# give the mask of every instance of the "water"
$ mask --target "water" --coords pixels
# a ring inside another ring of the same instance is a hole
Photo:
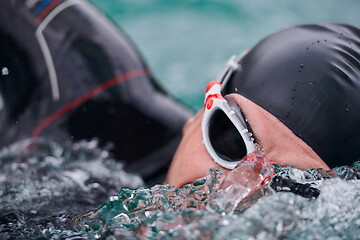
[[[360,162],[356,162],[353,167],[341,167],[328,171],[313,169],[302,171],[293,167],[282,167],[270,164],[261,150],[250,156],[226,176],[218,168],[210,169],[206,177],[179,189],[169,185],[157,185],[148,189],[139,177],[123,171],[122,164],[111,159],[107,151],[97,147],[96,142],[81,142],[67,146],[60,146],[55,143],[43,140],[36,144],[29,139],[4,149],[0,153],[0,228],[0,239],[135,239],[323,239],[359,239],[360,233]]]
[[[45,140],[36,145],[30,140],[16,143],[16,144],[2,150],[0,156],[0,239],[14,238],[25,239],[31,236],[41,236],[42,229],[53,227],[60,230],[71,229],[70,219],[74,215],[97,207],[107,199],[112,193],[116,193],[121,187],[132,188],[143,186],[143,182],[139,177],[125,173],[122,169],[122,164],[109,158],[106,150],[97,149],[96,142],[80,142],[70,146],[61,146]]]
[[[267,35],[288,27],[299,24],[322,22],[343,22],[360,26],[359,10],[360,6],[360,0],[319,0],[315,1],[309,0],[296,1],[280,0],[276,1],[256,0],[183,0],[179,1],[159,0],[148,1],[144,0],[90,0],[126,32],[137,46],[160,83],[170,94],[196,110],[202,108],[204,91],[208,81],[213,80],[219,74],[228,58],[235,54],[239,54],[246,49],[250,48]]]

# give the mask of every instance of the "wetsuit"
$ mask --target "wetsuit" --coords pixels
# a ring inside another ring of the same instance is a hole
[[[1,0],[0,21],[0,148],[29,137],[51,139],[61,143],[86,139],[98,139],[100,145],[113,144],[112,152],[117,159],[125,161],[128,171],[140,173],[149,184],[163,181],[168,165],[180,140],[182,126],[192,113],[165,94],[155,83],[148,68],[124,34],[100,13],[84,0]]]

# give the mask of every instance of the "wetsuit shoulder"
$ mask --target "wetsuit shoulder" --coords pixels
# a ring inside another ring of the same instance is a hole
[[[1,74],[0,89],[0,127],[2,134],[0,146],[5,146],[28,137],[51,139],[61,143],[86,139],[98,139],[100,145],[113,144],[112,152],[117,159],[125,161],[130,169],[139,173],[151,182],[162,168],[166,168],[175,150],[180,138],[182,125],[192,113],[170,97],[156,85],[150,72],[140,55],[122,31],[106,18],[87,2],[78,0],[64,1],[7,1],[3,3],[0,12],[0,47],[2,54],[0,58],[0,68],[7,70],[7,74]]]

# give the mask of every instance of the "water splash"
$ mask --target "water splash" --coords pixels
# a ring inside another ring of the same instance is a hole
[[[123,225],[132,228],[139,227],[144,221],[150,223],[164,213],[190,208],[195,209],[204,210],[209,200],[209,196],[219,188],[221,179],[225,176],[219,168],[214,168],[209,170],[205,177],[196,181],[192,184],[186,185],[179,189],[171,185],[157,185],[151,188],[140,188],[135,190],[125,189],[121,189],[117,194],[113,195],[99,208],[82,215],[75,217],[74,221],[78,223],[78,230],[89,231],[95,234],[101,234],[114,225]]]
[[[224,212],[231,215],[236,210],[241,211],[247,208],[259,198],[267,193],[265,187],[269,182],[273,176],[274,172],[273,167],[266,158],[264,149],[258,145],[255,153],[247,156],[245,160],[241,161],[231,172],[229,172],[224,180],[221,184],[220,188],[210,206],[210,209],[216,209],[217,211]]]
[[[24,238],[40,235],[43,228],[54,228],[60,230],[74,229],[70,221],[73,215],[95,208],[105,201],[111,193],[115,193],[120,187],[137,188],[144,185],[142,180],[138,177],[124,172],[122,164],[111,159],[108,152],[97,147],[96,141],[87,142],[83,141],[70,146],[61,146],[49,141],[41,140],[37,143],[31,140],[26,140],[4,148],[0,152],[0,238],[5,239],[13,237]]]
[[[179,189],[168,185],[159,185],[149,189],[128,190],[124,189],[117,194],[112,196],[106,203],[96,210],[77,217],[79,230],[100,236],[113,233],[117,229],[131,229],[132,237],[143,239],[153,238],[176,239],[229,239],[233,238],[256,239],[322,239],[326,238],[341,239],[345,236],[349,239],[354,239],[358,236],[360,223],[360,208],[353,205],[360,199],[359,168],[359,163],[354,164],[354,167],[342,167],[327,171],[320,169],[310,169],[303,171],[293,167],[282,167],[278,165],[272,165],[267,161],[262,149],[258,148],[257,152],[238,164],[238,166],[225,177],[221,170],[216,168],[211,169],[205,177]],[[340,194],[344,190],[349,196]]]
[[[121,164],[110,159],[107,152],[96,147],[96,142],[81,142],[72,146],[61,147],[54,143],[44,142],[35,150],[31,141],[24,141],[0,152],[0,167],[5,170],[0,173],[0,236],[4,239],[14,237],[52,239],[236,239],[357,239],[360,234],[360,208],[358,203],[360,199],[360,162],[356,162],[352,167],[341,167],[328,171],[317,169],[310,169],[303,171],[293,167],[284,167],[270,164],[261,150],[250,156],[226,176],[217,168],[210,169],[205,177],[181,188],[176,188],[170,185],[158,185],[151,188],[144,188],[140,179],[135,176],[123,173]],[[88,211],[102,204],[99,208]]]
[[[268,191],[264,191],[265,186],[269,183],[273,174],[273,166],[266,160],[263,149],[258,147],[257,151],[238,164],[226,177],[219,168],[211,168],[205,177],[196,181],[192,184],[186,185],[179,189],[170,185],[157,185],[150,189],[146,189],[142,188],[135,190],[122,189],[118,194],[111,196],[107,202],[99,208],[83,215],[78,216],[75,220],[78,224],[80,230],[91,232],[97,235],[101,235],[114,225],[125,226],[129,228],[137,229],[139,236],[153,236],[154,233],[164,232],[169,233],[162,228],[169,229],[179,228],[192,221],[209,215],[216,219],[222,216],[233,214],[235,210],[243,210],[249,207]],[[174,215],[175,211],[180,213],[181,217]],[[165,222],[157,221],[164,218]],[[152,227],[143,227],[147,225]],[[163,229],[159,231],[155,229]]]

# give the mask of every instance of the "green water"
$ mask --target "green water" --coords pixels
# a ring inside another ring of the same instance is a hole
[[[202,106],[203,92],[207,82],[215,78],[229,57],[255,45],[261,39],[269,34],[284,28],[299,24],[318,22],[346,22],[360,27],[359,11],[360,7],[360,0],[305,0],[301,1],[281,0],[276,1],[262,0],[183,0],[179,1],[173,0],[90,0],[124,29],[140,50],[158,80],[168,92],[189,106],[198,109]]]

